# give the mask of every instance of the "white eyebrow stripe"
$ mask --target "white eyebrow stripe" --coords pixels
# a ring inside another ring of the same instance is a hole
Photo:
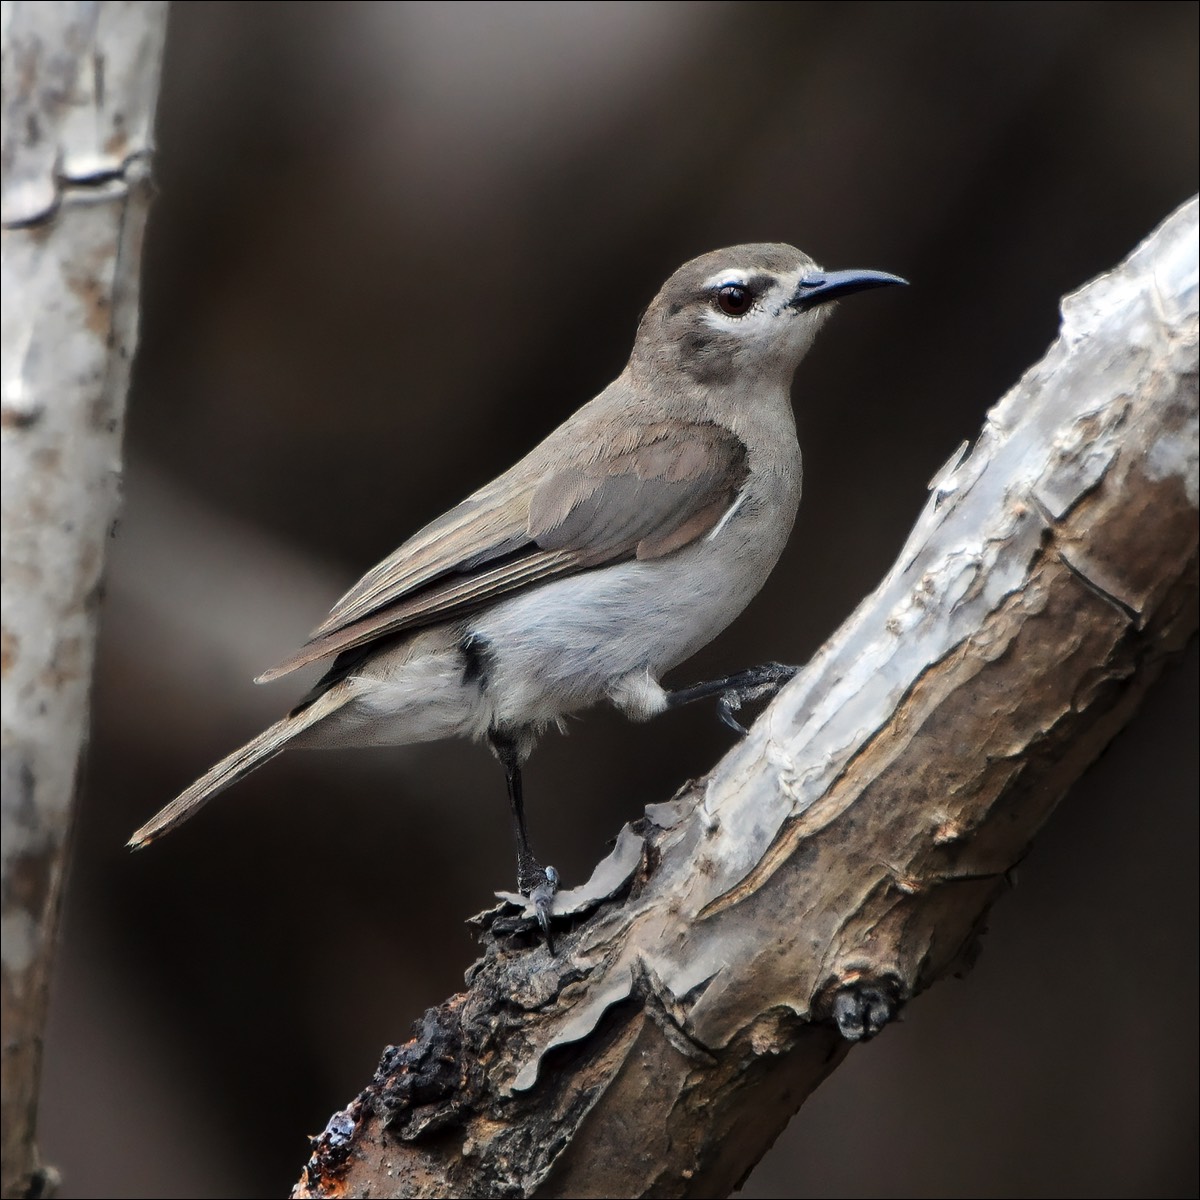
[[[702,284],[702,288],[706,290],[726,286],[746,286],[746,280],[752,272],[736,269],[726,269],[710,277]]]

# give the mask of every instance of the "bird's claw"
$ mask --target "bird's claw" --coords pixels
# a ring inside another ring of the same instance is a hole
[[[551,926],[551,919],[553,900],[559,886],[559,875],[554,867],[546,867],[541,871],[542,879],[528,894],[529,898],[534,907],[538,923],[543,932],[550,954],[555,956],[556,952]]]
[[[734,715],[744,703],[764,698],[773,698],[785,684],[796,675],[799,668],[779,663],[770,663],[748,670],[738,677],[735,685],[720,693],[717,704],[719,717],[722,722],[740,735],[744,736],[749,732]]]
[[[559,889],[560,875],[552,865],[544,868],[530,861],[519,872],[518,885],[520,896],[525,902],[524,914],[513,918],[506,918],[496,922],[492,927],[506,933],[513,933],[528,929],[531,924],[530,907],[534,910],[532,914],[541,929],[551,955],[556,954],[551,925],[554,898]],[[518,896],[508,893],[498,893],[513,903],[518,903]]]
[[[734,713],[740,709],[742,702],[742,693],[738,690],[732,689],[721,694],[718,699],[717,705],[719,719],[727,726],[742,736],[747,736],[748,729],[737,720]]]

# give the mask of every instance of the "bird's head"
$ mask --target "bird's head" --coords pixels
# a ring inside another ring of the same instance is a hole
[[[830,312],[830,301],[856,292],[907,282],[897,276],[873,270],[823,271],[811,258],[788,244],[745,244],[707,253],[686,263],[668,279],[640,320],[630,369],[671,376],[681,372],[698,383],[718,386],[749,377],[786,385]]]

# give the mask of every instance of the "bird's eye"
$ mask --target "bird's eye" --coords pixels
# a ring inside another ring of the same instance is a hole
[[[753,304],[754,298],[749,288],[736,284],[729,284],[718,288],[716,295],[716,305],[724,313],[731,316],[741,316],[748,312]]]

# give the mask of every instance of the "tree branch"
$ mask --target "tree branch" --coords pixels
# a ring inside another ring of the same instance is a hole
[[[470,970],[468,991],[429,1011],[409,1044],[388,1049],[371,1084],[321,1134],[295,1196],[714,1196],[732,1191],[854,1040],[877,1030],[903,1003],[938,979],[970,966],[983,918],[1054,805],[1133,713],[1146,689],[1197,628],[1197,203],[1193,198],[1115,270],[1065,300],[1059,340],[991,412],[971,454],[960,451],[932,483],[930,499],[891,572],[717,768],[627,829],[587,886],[560,895],[556,911],[576,919],[555,957],[539,942],[501,937],[495,912],[481,918],[487,955]]]
[[[44,1194],[52,1182],[37,1162],[35,1126],[46,1000],[80,755],[83,747],[105,544],[117,510],[121,437],[127,384],[136,339],[140,250],[150,191],[151,133],[166,20],[166,3],[13,3],[3,14],[3,406],[0,413],[3,441],[3,892],[3,1023],[2,1190],[4,1197]]]

